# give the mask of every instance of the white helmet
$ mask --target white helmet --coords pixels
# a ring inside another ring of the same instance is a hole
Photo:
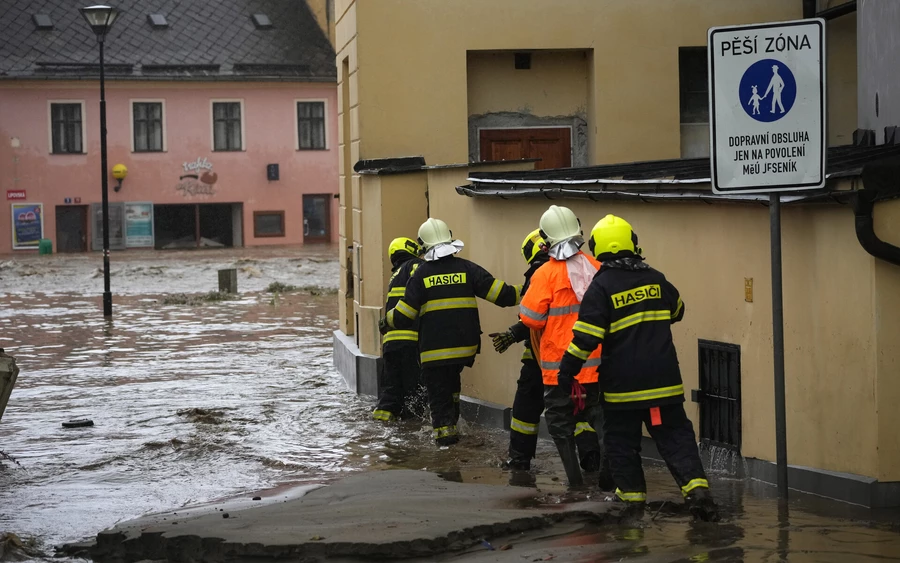
[[[540,233],[544,239],[551,247],[562,241],[582,234],[580,221],[570,209],[566,207],[551,205],[549,209],[543,214],[540,220]]]
[[[418,244],[425,250],[429,249],[438,244],[445,243],[450,243],[452,240],[452,234],[445,222],[439,219],[429,218],[419,227],[418,234]]]

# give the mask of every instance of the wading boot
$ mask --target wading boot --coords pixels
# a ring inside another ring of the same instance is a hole
[[[596,472],[600,470],[601,466],[601,453],[598,451],[589,451],[581,458],[580,465],[581,469],[585,472]]]
[[[646,502],[632,502],[620,501],[625,505],[619,516],[619,524],[625,526],[638,526],[643,519],[646,508]]]
[[[608,458],[604,456],[604,457],[598,479],[598,488],[604,492],[614,491],[616,487],[612,474]]]
[[[559,440],[555,441],[560,456],[565,470],[569,487],[581,487],[583,484],[583,480],[575,443],[574,436],[563,440]]]
[[[685,498],[685,503],[694,519],[706,522],[719,522],[718,508],[708,488],[702,487],[698,487],[691,491]]]
[[[505,470],[520,471],[530,471],[530,460],[527,460],[516,457],[511,457],[501,464],[501,468]]]

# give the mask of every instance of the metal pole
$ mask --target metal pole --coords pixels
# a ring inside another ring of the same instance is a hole
[[[778,495],[780,499],[788,499],[787,445],[785,391],[784,346],[782,268],[781,219],[780,193],[770,193],[770,232],[771,254],[773,343],[775,402],[775,416],[777,483]]]
[[[110,285],[109,240],[108,166],[107,159],[107,137],[104,64],[104,36],[98,36],[100,52],[100,124],[101,162],[102,210],[103,262],[104,272],[103,317],[112,317],[112,299]]]

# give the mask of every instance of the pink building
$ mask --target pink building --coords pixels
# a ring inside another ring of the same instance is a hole
[[[226,0],[214,2],[164,3],[172,12],[153,11],[157,2],[133,3],[115,23],[106,41],[106,82],[111,248],[147,247],[172,248],[328,242],[337,241],[338,133],[336,114],[336,78],[333,49],[306,3],[295,0]],[[18,9],[5,13],[0,26],[0,189],[8,207],[0,216],[0,254],[37,248],[39,238],[51,239],[57,251],[83,251],[101,248],[100,210],[101,192],[98,60],[97,40],[68,0],[13,0]],[[112,173],[117,164],[128,169],[120,185]]]

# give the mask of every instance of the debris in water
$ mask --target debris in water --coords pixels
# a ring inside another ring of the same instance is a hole
[[[261,497],[260,496],[256,496],[252,498],[252,500],[257,501],[261,500]]]
[[[63,428],[75,428],[90,427],[94,426],[94,422],[89,419],[74,419],[62,423]]]
[[[161,300],[161,304],[166,305],[181,305],[196,306],[204,303],[219,302],[237,299],[237,295],[224,292],[212,291],[205,294],[195,295],[191,295],[180,293],[167,296]]]
[[[230,517],[229,513],[223,513],[222,516],[224,519],[228,519]]]
[[[510,544],[505,544],[498,548],[502,551],[504,551],[508,550],[512,548],[512,545]]]
[[[14,463],[20,467],[22,467],[20,463],[12,456],[1,450],[0,451],[0,459],[6,459],[13,462]]]
[[[291,292],[297,290],[296,286],[276,281],[269,284],[269,286],[264,290],[269,293],[278,293]]]
[[[486,540],[482,540],[481,545],[492,551],[496,549]]]
[[[320,541],[324,539],[324,537],[316,535],[317,536],[312,536],[310,539],[310,541]]]
[[[0,533],[0,561],[5,560],[10,560],[14,561],[27,560],[46,556],[37,549],[37,544],[36,539],[30,537],[23,539],[13,533]]]

